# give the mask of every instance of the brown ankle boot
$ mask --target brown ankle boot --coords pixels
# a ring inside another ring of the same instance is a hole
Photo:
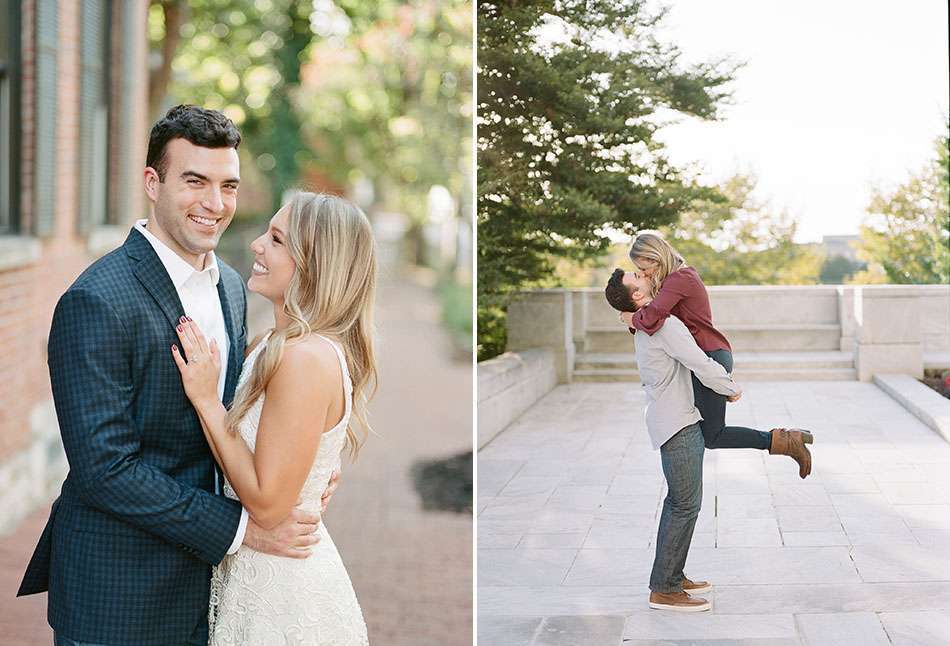
[[[774,455],[787,455],[793,458],[799,465],[799,474],[802,479],[806,478],[811,472],[812,461],[810,452],[805,445],[813,443],[813,437],[811,433],[802,429],[790,429],[778,428],[771,430],[771,441],[769,452]]]
[[[711,604],[705,599],[690,596],[685,592],[664,593],[652,591],[649,598],[649,608],[656,609],[684,612],[691,612],[706,611],[711,609]]]

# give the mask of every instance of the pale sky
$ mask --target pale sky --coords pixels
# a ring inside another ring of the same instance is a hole
[[[839,0],[785,2],[776,0],[667,0],[671,8],[662,30],[664,41],[678,44],[687,63],[727,55],[746,62],[733,85],[735,104],[724,108],[722,121],[706,123],[691,119],[661,130],[672,160],[679,165],[698,163],[709,181],[719,181],[737,172],[751,172],[758,176],[757,198],[768,201],[777,210],[786,209],[799,223],[798,241],[817,241],[824,235],[857,233],[873,186],[896,187],[934,155],[933,139],[946,132],[950,86],[946,1],[936,0],[873,1]]]

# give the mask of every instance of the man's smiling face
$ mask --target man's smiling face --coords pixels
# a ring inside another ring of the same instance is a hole
[[[164,152],[165,166],[164,182],[160,181],[154,169],[146,168],[146,191],[154,206],[154,218],[149,221],[149,230],[188,262],[195,265],[202,255],[215,249],[221,236],[232,220],[235,209],[240,173],[238,153],[233,147],[209,148],[195,145],[182,137],[168,141]]]

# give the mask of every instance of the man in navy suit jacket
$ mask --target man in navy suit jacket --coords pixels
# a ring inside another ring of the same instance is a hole
[[[246,294],[242,278],[212,253],[234,214],[239,176],[238,147],[241,136],[224,114],[191,106],[175,106],[152,128],[144,184],[149,201],[149,220],[137,223],[122,246],[94,263],[72,284],[56,306],[49,341],[49,367],[58,420],[70,470],[23,579],[18,596],[49,590],[48,617],[58,644],[152,645],[208,643],[207,621],[210,569],[243,543],[261,552],[300,558],[308,556],[319,517],[296,510],[278,527],[265,531],[251,520],[238,502],[219,495],[221,478],[170,352],[180,317],[201,310],[217,322],[228,351],[219,389],[226,406],[233,399],[246,344]],[[191,283],[179,282],[182,271]]]

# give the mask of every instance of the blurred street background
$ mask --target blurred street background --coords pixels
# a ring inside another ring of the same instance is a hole
[[[45,348],[52,310],[59,296],[87,265],[123,242],[133,221],[146,215],[140,182],[149,128],[171,105],[191,103],[225,112],[241,130],[241,188],[236,215],[218,250],[220,256],[247,277],[252,259],[247,247],[293,188],[342,194],[360,205],[374,224],[380,255],[378,306],[380,388],[370,410],[374,431],[356,464],[348,465],[325,520],[347,564],[374,644],[470,644],[472,604],[472,403],[472,10],[470,2],[306,0],[83,0],[80,4],[50,0],[0,1],[0,357],[0,519],[0,630],[3,644],[49,644],[45,594],[15,600],[15,591],[66,471],[49,390]],[[251,297],[249,332],[265,330],[273,322],[268,303]]]

